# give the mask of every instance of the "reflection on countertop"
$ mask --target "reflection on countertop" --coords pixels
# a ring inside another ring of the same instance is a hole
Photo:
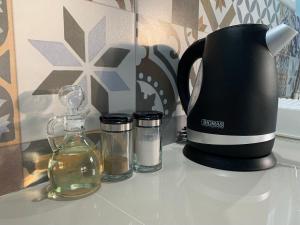
[[[164,147],[163,156],[163,169],[153,174],[135,174],[131,179],[117,183],[103,183],[102,187],[96,194],[80,200],[72,201],[58,201],[42,200],[45,184],[26,190],[0,197],[0,225],[29,224],[33,225],[42,223],[47,224],[118,224],[181,225],[185,224],[224,225],[228,224],[237,225],[251,224],[262,225],[293,225],[300,224],[300,181],[298,177],[298,173],[300,166],[300,142],[281,138],[277,138],[274,150],[279,164],[274,168],[269,170],[256,172],[235,172],[218,170],[199,165],[186,159],[182,153],[183,145],[173,144]]]

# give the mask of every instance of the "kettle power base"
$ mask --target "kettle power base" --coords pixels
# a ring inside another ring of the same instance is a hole
[[[212,154],[207,153],[193,147],[187,144],[186,144],[183,150],[183,154],[190,160],[202,165],[218,169],[234,171],[256,171],[270,169],[276,165],[276,158],[272,153],[266,156],[257,158],[241,158],[229,157]]]

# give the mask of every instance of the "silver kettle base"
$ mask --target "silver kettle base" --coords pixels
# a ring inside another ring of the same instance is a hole
[[[212,154],[207,153],[195,148],[188,144],[186,144],[183,150],[183,154],[190,160],[202,165],[218,169],[234,171],[256,171],[270,169],[276,165],[276,158],[272,153],[268,155],[262,157],[254,158],[243,158],[229,157]]]

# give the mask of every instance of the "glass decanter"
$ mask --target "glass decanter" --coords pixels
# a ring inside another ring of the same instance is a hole
[[[84,93],[79,85],[69,85],[61,88],[58,95],[61,103],[67,107],[67,114],[62,116],[56,116],[51,118],[48,123],[47,130],[48,140],[53,152],[53,153],[48,165],[48,175],[50,182],[48,194],[48,198],[55,199],[77,199],[92,194],[100,188],[101,184],[100,159],[101,156],[95,145],[85,134],[84,125],[88,112],[79,111],[79,108],[84,99]]]

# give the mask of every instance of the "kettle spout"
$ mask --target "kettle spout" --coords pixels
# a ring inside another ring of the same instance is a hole
[[[272,54],[274,56],[280,52],[280,50],[298,34],[298,32],[289,26],[285,24],[281,24],[267,31],[266,36],[266,43],[269,50]]]

